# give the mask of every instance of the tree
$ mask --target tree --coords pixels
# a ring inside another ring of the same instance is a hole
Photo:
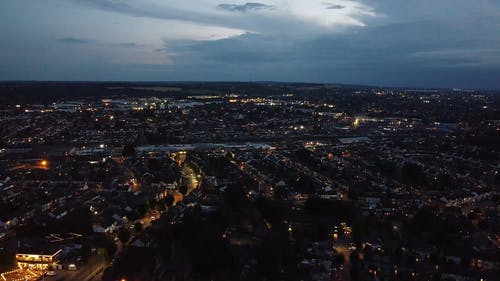
[[[134,221],[140,218],[140,213],[139,215],[138,211],[134,210],[133,211],[128,213],[127,216],[130,221]]]
[[[99,254],[105,257],[107,261],[111,261],[117,249],[117,247],[113,240],[104,236],[97,236],[94,242],[96,246],[98,249],[98,254]]]
[[[0,251],[0,272],[2,272],[10,270],[15,267],[15,254],[7,251],[3,249],[1,250]]]
[[[272,224],[278,222],[283,221],[287,214],[287,206],[284,204],[282,204],[278,201],[272,200],[268,200],[262,197],[260,197],[256,202],[256,206],[262,214],[266,220]]]
[[[224,202],[225,204],[233,210],[240,210],[245,209],[248,205],[249,203],[244,190],[241,186],[235,186],[230,186],[224,190],[223,196]]]
[[[391,161],[383,159],[377,159],[376,163],[381,172],[387,175],[393,174],[396,171],[397,167],[395,163]]]
[[[69,232],[74,232],[82,234],[88,234],[92,233],[93,216],[91,212],[88,207],[78,207],[61,220],[55,227],[59,229],[63,229]]]
[[[489,225],[487,221],[485,220],[480,220],[478,223],[478,227],[482,230],[484,230],[488,229]]]
[[[312,192],[313,190],[313,184],[312,179],[308,176],[304,174],[305,175],[300,176],[297,181],[296,184],[296,188],[300,191],[305,193]]]
[[[134,231],[137,233],[141,232],[143,227],[142,223],[140,222],[136,222],[134,225]]]
[[[150,207],[148,203],[146,202],[143,204],[142,204],[137,207],[137,211],[139,212],[140,217],[144,217],[149,210]]]
[[[81,256],[84,263],[87,263],[90,257],[91,253],[91,248],[88,244],[84,244],[82,247],[81,252]]]
[[[354,281],[362,280],[361,277],[361,269],[359,265],[355,265],[351,267],[350,272],[351,279]]]
[[[237,267],[236,258],[233,254],[228,243],[222,236],[224,229],[215,224],[204,219],[199,211],[190,209],[185,212],[181,228],[180,236],[178,236],[186,250],[192,262],[193,274],[198,279],[207,279],[202,277],[210,277],[221,273],[240,272]],[[237,280],[235,277],[228,280]],[[174,235],[175,238],[175,230]]]
[[[350,255],[350,261],[352,264],[356,264],[359,263],[359,256],[357,252],[351,252]]]
[[[452,177],[447,173],[440,173],[437,178],[439,184],[442,186],[448,187],[451,186],[452,182]]]
[[[182,195],[186,195],[188,191],[188,189],[187,185],[182,185],[179,187],[179,191]]]
[[[306,214],[318,216],[331,217],[344,221],[351,222],[353,221],[357,214],[357,210],[352,202],[333,200],[324,199],[312,197],[307,200],[305,204],[304,211]]]
[[[7,142],[2,138],[0,138],[0,147],[4,147],[7,146]]]
[[[401,170],[401,176],[403,181],[410,183],[420,183],[424,182],[424,176],[423,167],[417,164],[408,162],[406,163],[405,163]]]
[[[121,227],[118,232],[118,237],[122,244],[125,245],[128,240],[130,239],[131,235],[130,231],[126,228],[125,227]]]
[[[164,200],[165,200],[165,205],[166,203],[167,207],[171,207],[175,201],[174,197],[173,196],[169,194],[169,195],[166,196]]]
[[[147,163],[148,167],[151,171],[156,172],[160,171],[161,167],[161,162],[156,158],[150,158]]]
[[[333,254],[332,260],[334,264],[339,265],[344,265],[345,261],[345,259],[344,255],[340,254],[335,254],[334,256]]]
[[[363,237],[369,234],[368,229],[367,223],[365,218],[359,214],[357,214],[354,218],[352,225],[352,227],[353,241],[359,246],[361,243]]]
[[[257,268],[260,273],[268,275],[278,272],[285,267],[290,256],[289,234],[287,228],[284,224],[274,224],[269,234],[265,237],[262,243],[257,250],[257,259],[258,263]]]
[[[136,155],[135,147],[131,144],[126,144],[124,147],[122,152],[122,156],[127,157],[132,157]]]
[[[432,208],[428,207],[424,207],[419,209],[413,218],[405,224],[405,226],[409,232],[421,231],[425,230],[429,231],[434,230],[438,223],[437,217],[435,215],[436,211]]]

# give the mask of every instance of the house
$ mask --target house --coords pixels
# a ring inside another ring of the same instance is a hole
[[[51,254],[25,253],[20,253],[16,254],[15,258],[18,266],[20,268],[46,270],[50,267],[54,266],[58,264],[60,255],[62,252],[61,248]]]
[[[105,233],[106,231],[107,230],[103,227],[97,224],[95,225],[93,225],[93,232],[98,233]]]

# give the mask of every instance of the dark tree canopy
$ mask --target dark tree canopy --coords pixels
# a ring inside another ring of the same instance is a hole
[[[143,228],[143,226],[141,222],[136,222],[134,225],[134,231],[137,233],[141,232]]]
[[[121,242],[125,245],[128,241],[130,239],[131,235],[130,231],[127,228],[123,227],[118,230],[118,237]]]
[[[166,205],[169,207],[171,207],[175,201],[174,197],[173,196],[169,194],[169,195],[166,196],[164,200]]]
[[[187,185],[181,185],[179,188],[179,192],[184,195],[186,195],[188,191],[188,189]]]
[[[305,213],[310,215],[314,215],[334,218],[343,221],[352,222],[357,214],[354,204],[351,202],[334,200],[330,200],[318,198],[311,198],[306,201],[304,209]]]
[[[134,157],[136,155],[136,151],[134,146],[132,145],[134,144],[126,144],[123,149],[122,154],[125,157]]]

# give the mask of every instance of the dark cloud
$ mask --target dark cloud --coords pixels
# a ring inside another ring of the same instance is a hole
[[[204,41],[188,41],[166,44],[166,49],[175,53],[181,53],[185,56],[180,58],[181,60],[190,57],[195,57],[209,63],[216,62],[227,64],[233,64],[242,63],[255,65],[261,63],[269,63],[278,62],[291,59],[293,46],[289,43],[291,40],[283,40],[283,38],[278,36],[267,36],[258,34],[248,33],[242,35],[218,40]]]
[[[57,41],[59,42],[71,44],[87,44],[93,42],[92,40],[84,38],[70,37],[66,37],[62,38],[58,38]]]
[[[304,40],[291,40],[292,38],[259,34],[249,34],[213,41],[187,41],[168,44],[168,50],[178,55],[174,57],[175,65],[172,69],[179,75],[195,76],[201,73],[211,78],[217,75],[209,69],[223,69],[228,71],[218,73],[234,79],[276,80],[325,82],[332,81],[379,85],[414,86],[496,87],[500,87],[494,77],[500,76],[500,54],[491,47],[497,44],[498,39],[485,40],[476,32],[461,25],[430,21],[415,21],[417,22],[397,23],[360,29],[357,33],[327,34]],[[494,26],[485,29],[493,33]]]
[[[335,10],[344,9],[346,6],[338,4],[327,4],[326,9],[330,9]]]
[[[138,43],[131,42],[111,43],[105,43],[98,41],[85,38],[71,37],[62,37],[64,38],[59,38],[55,40],[58,42],[70,44],[89,44],[91,43],[95,45],[102,46],[106,46],[106,45],[115,47],[130,48],[138,48],[145,47],[146,45]]]
[[[183,20],[197,22],[209,22],[210,20],[203,16],[203,14],[192,11],[188,13],[185,11],[177,9],[171,6],[167,9],[161,6],[152,4],[144,5],[133,5],[134,3],[129,4],[122,1],[85,0],[72,0],[75,2],[106,11],[139,17],[162,19],[166,19]]]
[[[116,46],[128,48],[140,48],[145,46],[146,45],[142,44],[131,42],[122,42],[124,43],[119,43],[115,44]]]
[[[271,10],[275,8],[273,5],[269,5],[261,3],[251,2],[247,2],[249,3],[241,4],[221,4],[217,6],[217,9],[222,10],[224,10],[234,12],[245,12],[259,10]]]
[[[328,82],[403,86],[500,88],[500,37],[498,31],[500,27],[500,0],[290,0],[290,9],[277,6],[280,1],[256,0],[235,1],[231,0],[206,1],[158,0],[84,0],[50,1],[51,3],[74,2],[50,5],[38,0],[12,1],[5,1],[0,10],[0,37],[5,38],[0,45],[0,79],[59,79],[88,80],[98,79],[137,80],[266,80]],[[177,30],[173,27],[162,26],[156,19],[183,21],[191,30]],[[172,64],[155,64],[155,59],[169,58]],[[329,25],[332,18],[348,25]],[[219,40],[202,40],[214,33]],[[235,32],[217,31],[219,28],[233,28]],[[269,16],[266,9],[274,9],[275,16]],[[228,38],[232,34],[240,34],[246,31],[254,32]],[[140,22],[130,33],[127,27]],[[82,33],[66,33],[75,29]],[[350,24],[358,19],[360,24]],[[213,13],[217,7],[220,13]],[[61,27],[61,21],[68,26]],[[144,39],[149,43],[141,44]]]

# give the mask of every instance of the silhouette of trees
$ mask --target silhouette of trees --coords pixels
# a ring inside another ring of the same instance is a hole
[[[401,176],[403,181],[410,183],[423,183],[425,180],[422,166],[419,165],[414,163],[405,163],[402,168],[401,171]]]
[[[136,233],[140,233],[142,231],[143,227],[142,223],[140,222],[136,222],[134,225],[134,230]]]
[[[179,191],[182,195],[186,195],[188,191],[188,186],[186,185],[182,185],[179,187]]]
[[[313,184],[312,180],[309,176],[305,175],[303,175],[299,177],[295,185],[297,190],[301,191],[299,192],[303,192],[307,193],[313,191]]]
[[[110,261],[113,257],[117,249],[117,247],[115,243],[112,239],[107,237],[103,235],[100,235],[95,237],[94,244],[98,250],[97,249],[98,254],[104,256],[106,260]]]
[[[134,157],[136,155],[136,151],[134,146],[132,145],[134,144],[126,144],[123,149],[122,152],[122,156],[127,157]]]
[[[15,265],[15,254],[7,251],[5,249],[1,249],[3,250],[0,250],[0,272],[5,272],[12,269]]]
[[[171,207],[175,201],[174,197],[173,196],[169,194],[169,195],[166,196],[164,200],[165,203],[167,207]]]
[[[118,231],[118,237],[122,244],[125,245],[128,241],[130,239],[131,235],[130,231],[126,228],[125,227],[121,227]]]
[[[308,199],[305,204],[304,210],[306,214],[313,215],[328,217],[332,217],[342,221],[351,222],[353,221],[357,213],[355,206],[352,202],[333,200],[322,199],[313,197]]]
[[[158,172],[161,168],[161,163],[158,159],[154,158],[150,158],[147,163],[148,168],[152,171],[154,172]]]
[[[82,247],[81,252],[81,256],[84,263],[87,263],[90,257],[91,253],[91,247],[87,244],[83,244]]]
[[[287,227],[283,224],[275,224],[262,243],[259,247],[257,251],[257,258],[258,264],[257,268],[260,273],[267,275],[267,276],[278,272],[286,266],[287,262],[290,257],[289,235]]]
[[[224,230],[213,223],[199,216],[198,211],[185,213],[182,227],[182,234],[181,238],[184,246],[187,250],[192,261],[193,270],[193,274],[199,277],[206,276],[210,276],[214,274],[228,272],[237,272],[234,267],[237,265],[236,258],[232,253],[227,242],[222,236]]]
[[[248,197],[247,199],[244,189],[240,186],[234,185],[226,188],[223,195],[224,203],[232,210],[242,210],[246,208],[248,206],[249,202]]]
[[[260,197],[256,202],[256,206],[257,208],[262,214],[266,220],[272,224],[283,221],[283,220],[286,216],[288,212],[287,206],[283,204],[282,203],[281,205],[279,201],[272,200],[268,200],[262,197]]]

